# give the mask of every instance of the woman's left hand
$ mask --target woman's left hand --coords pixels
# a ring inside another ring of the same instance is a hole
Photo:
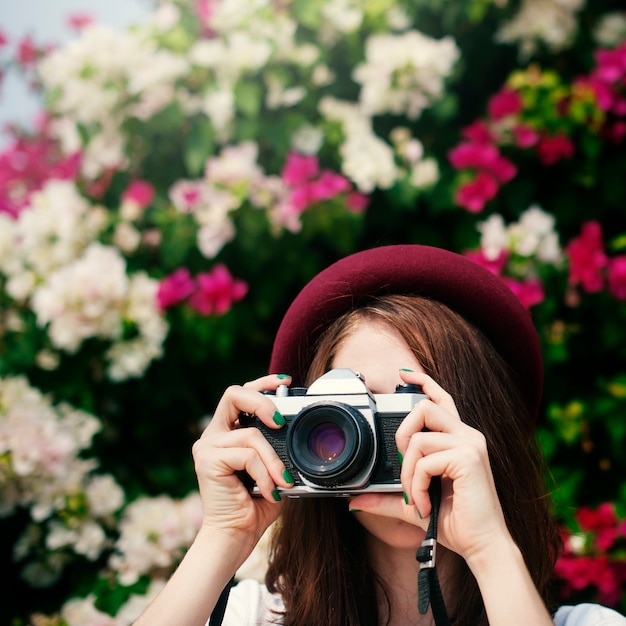
[[[482,433],[462,422],[452,397],[425,373],[400,371],[404,382],[419,384],[428,398],[419,402],[403,421],[396,433],[396,444],[403,458],[401,474],[401,482],[408,504],[403,497],[371,493],[354,497],[349,507],[369,513],[397,518],[427,529],[431,507],[428,489],[433,476],[442,476],[442,493],[438,529],[438,541],[451,550],[459,554],[467,561],[489,549],[496,537],[510,536],[494,484],[485,438]]]

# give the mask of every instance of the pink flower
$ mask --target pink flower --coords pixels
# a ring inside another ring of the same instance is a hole
[[[587,293],[593,293],[601,291],[604,285],[604,273],[608,260],[604,250],[601,225],[597,222],[591,221],[583,224],[580,235],[569,243],[565,250],[569,260],[569,283],[573,286],[580,284]]]
[[[514,115],[520,112],[523,108],[524,103],[520,94],[515,90],[505,87],[498,93],[492,96],[488,103],[488,112],[490,117],[494,120],[499,120],[510,115]]]
[[[622,255],[611,258],[608,262],[608,288],[610,293],[618,300],[622,301],[626,300],[626,255]]]
[[[351,190],[351,183],[346,177],[330,170],[323,170],[320,176],[316,181],[312,183],[312,196],[315,201],[321,201],[330,199],[342,193],[345,193]]]
[[[128,201],[133,202],[141,208],[145,208],[152,203],[154,196],[154,187],[146,181],[137,179],[131,182],[122,195],[122,200],[127,202]]]
[[[211,272],[198,274],[196,278],[197,282],[197,291],[190,296],[188,303],[190,307],[202,315],[222,315],[230,309],[233,303],[239,301],[244,298],[248,290],[246,282],[234,279],[224,264],[217,264]]]
[[[475,178],[459,187],[455,195],[455,203],[473,213],[477,213],[483,210],[485,204],[497,194],[498,188],[498,184],[493,176],[485,172],[479,172]]]
[[[319,163],[316,157],[290,152],[287,157],[281,173],[281,178],[286,185],[293,186],[297,186],[309,181],[318,175],[319,171]]]
[[[182,213],[191,213],[202,205],[205,199],[206,193],[206,188],[204,182],[200,180],[179,180],[170,188],[169,195],[170,199],[176,208]]]
[[[353,191],[347,195],[346,202],[346,208],[350,211],[354,213],[361,213],[366,210],[370,202],[370,198],[366,195],[359,192],[355,192]]]
[[[596,67],[593,74],[605,83],[615,83],[626,77],[626,42],[618,47],[613,49],[598,49],[595,54]]]
[[[0,31],[0,48],[4,46],[8,43],[8,39],[3,31]]]
[[[196,285],[187,268],[179,268],[168,276],[161,280],[158,288],[157,297],[158,306],[163,310],[181,302],[189,297],[196,290]]]
[[[501,275],[506,265],[509,256],[505,250],[501,250],[499,254],[496,258],[492,259],[486,257],[482,248],[478,250],[465,252],[463,256],[466,256],[486,269],[499,276]]]
[[[68,17],[67,22],[70,27],[77,31],[81,30],[94,22],[93,18],[90,14],[86,13],[73,13]]]
[[[545,295],[542,284],[539,280],[534,279],[523,281],[515,280],[511,278],[503,278],[505,283],[517,297],[520,301],[527,309],[544,301]]]
[[[27,68],[33,66],[37,59],[38,55],[38,50],[31,36],[27,36],[19,40],[17,52],[17,60],[19,64]]]
[[[523,149],[534,146],[539,141],[539,133],[531,126],[523,124],[516,125],[512,131],[516,146]]]
[[[462,129],[461,135],[472,143],[485,144],[490,144],[494,142],[495,138],[493,134],[489,129],[483,120],[476,120],[476,121]]]
[[[516,175],[517,170],[514,164],[509,160],[501,155],[499,149],[495,146],[490,144],[463,142],[448,152],[448,157],[452,165],[457,169],[465,169],[470,168],[480,170],[484,170],[490,173],[499,181],[504,183],[509,181]]]
[[[565,158],[571,158],[574,154],[575,148],[573,143],[567,136],[562,133],[557,133],[552,136],[543,136],[538,143],[536,149],[540,159],[543,165],[548,166],[552,165]]]
[[[576,513],[576,519],[582,530],[591,532],[596,535],[595,545],[600,551],[605,552],[611,548],[619,534],[617,517],[614,504],[606,502],[594,509],[587,507],[581,507]]]

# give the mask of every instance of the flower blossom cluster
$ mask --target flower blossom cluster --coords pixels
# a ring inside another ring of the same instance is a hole
[[[480,246],[478,250],[467,253],[469,257],[502,278],[523,304],[528,308],[543,301],[545,296],[540,276],[539,268],[546,265],[561,266],[564,256],[560,245],[554,217],[535,205],[528,208],[520,217],[518,221],[507,226],[501,215],[495,214],[477,225],[481,235]]]
[[[583,507],[576,512],[576,521],[580,531],[574,534],[564,532],[564,553],[557,562],[555,572],[558,578],[564,582],[563,592],[565,596],[591,588],[597,591],[599,602],[614,607],[621,598],[623,588],[626,583],[626,563],[620,558],[612,557],[611,552],[617,548],[618,544],[626,539],[626,521],[618,517],[613,503],[604,503],[595,508]]]
[[[597,293],[606,289],[616,300],[626,301],[626,254],[609,256],[605,249],[601,224],[595,220],[584,223],[578,236],[569,242],[566,248],[566,253],[569,264],[569,272],[568,281],[572,289],[580,288],[584,293]],[[570,296],[570,301],[576,301],[576,297],[573,292]]]
[[[93,416],[63,403],[54,406],[49,398],[31,386],[23,376],[0,379],[0,484],[2,495],[0,515],[5,517],[19,507],[29,511],[32,522],[14,548],[16,560],[26,560],[44,545],[51,555],[50,563],[26,564],[23,574],[35,586],[51,584],[59,573],[67,557],[61,557],[65,553],[74,553],[93,560],[99,557],[108,542],[104,528],[111,523],[110,516],[120,508],[124,501],[124,493],[111,476],[93,474],[97,464],[93,459],[82,458],[82,454],[91,444],[93,437],[101,428],[100,422]]]
[[[181,500],[174,500],[166,496],[154,497],[142,497],[126,507],[119,525],[119,537],[115,544],[115,550],[110,559],[110,567],[118,574],[120,582],[125,585],[133,585],[141,576],[160,570],[171,570],[177,563],[191,543],[201,525],[202,517],[202,508],[199,494],[194,493]]]
[[[202,272],[193,277],[187,268],[180,268],[164,278],[159,284],[157,299],[160,308],[164,310],[175,305],[185,302],[190,308],[202,315],[223,315],[231,308],[232,304],[243,299],[248,291],[248,285],[243,281],[234,279],[224,264],[218,264],[209,272]]]
[[[125,260],[117,247],[104,245],[96,241],[108,222],[104,208],[94,207],[79,194],[72,182],[50,180],[42,190],[33,194],[30,204],[22,210],[16,220],[0,214],[0,272],[6,276],[6,292],[18,303],[28,305],[35,315],[39,326],[45,328],[53,349],[74,354],[86,340],[93,337],[114,343],[106,354],[109,377],[115,381],[141,375],[152,361],[161,356],[163,342],[167,333],[167,325],[157,305],[158,282],[143,272],[128,274]],[[133,329],[129,336],[128,327]]]
[[[448,77],[459,58],[459,50],[451,37],[436,40],[413,29],[401,34],[375,34],[370,36],[365,45],[365,61],[354,69],[353,74],[355,81],[361,85],[359,100],[363,112],[369,115],[389,113],[396,115],[405,115],[411,120],[417,119],[432,102],[442,97],[444,89],[444,79]]]
[[[447,153],[453,167],[461,172],[454,202],[471,212],[480,212],[497,194],[501,186],[517,176],[517,169],[511,160],[501,154],[503,148],[534,152],[543,167],[550,167],[565,159],[571,159],[578,149],[573,139],[576,128],[595,136],[606,136],[618,144],[626,138],[626,43],[611,49],[598,49],[595,53],[595,66],[588,75],[579,77],[569,85],[564,85],[553,72],[540,72],[536,68],[515,72],[500,91],[489,99],[487,117],[477,120],[462,130],[463,141]]]
[[[603,131],[606,136],[615,143],[619,143],[626,139],[626,42],[622,43],[614,48],[601,48],[595,51],[595,67],[588,76],[580,77],[574,82],[573,88],[580,90],[588,89],[592,92],[599,107],[606,117]]]
[[[51,131],[60,141],[65,155],[82,151],[81,172],[87,179],[96,179],[108,169],[123,169],[127,163],[123,123],[127,118],[147,119],[167,106],[173,98],[175,84],[189,68],[183,57],[159,48],[154,42],[132,31],[117,32],[102,25],[92,24],[82,28],[79,37],[43,58],[38,65],[38,72],[41,82],[48,92],[56,95],[51,104],[58,118],[51,122]],[[87,144],[83,145],[77,128],[83,128],[90,136]]]
[[[503,43],[517,44],[521,58],[527,58],[538,52],[541,46],[546,46],[551,52],[559,52],[571,46],[578,29],[578,13],[584,6],[586,0],[522,0],[520,7],[513,18],[502,25],[496,34],[496,40]]]

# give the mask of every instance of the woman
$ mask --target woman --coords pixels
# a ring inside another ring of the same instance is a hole
[[[560,545],[531,437],[541,400],[542,370],[540,347],[530,317],[501,280],[462,256],[434,248],[412,245],[385,247],[358,253],[327,268],[305,287],[285,315],[275,341],[270,371],[279,372],[227,390],[193,452],[204,509],[203,526],[172,579],[136,624],[205,624],[223,590],[269,526],[276,522],[266,587],[248,580],[240,583],[231,590],[223,624],[348,625],[433,625],[433,615],[417,582],[421,564],[415,559],[433,519],[438,530],[436,568],[446,611],[453,625],[532,625],[587,626],[594,624],[625,625],[626,619],[602,606],[586,605],[553,609],[549,585]],[[410,410],[395,432],[401,484],[397,494],[367,490],[348,497],[284,498],[294,486],[293,465],[278,455],[259,428],[242,428],[241,414],[249,414],[277,432],[286,425],[270,393],[283,385],[308,385],[336,367],[357,372],[372,394],[393,394],[397,385],[418,385],[426,396]],[[431,515],[438,502],[428,489],[437,483],[441,476],[442,492],[438,518]],[[244,471],[254,480],[259,497],[253,496],[240,478]],[[442,607],[433,589],[432,603],[440,624]]]

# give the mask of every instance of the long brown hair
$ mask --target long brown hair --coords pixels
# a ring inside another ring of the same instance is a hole
[[[560,544],[544,481],[544,468],[528,430],[529,419],[522,396],[510,369],[482,333],[445,305],[422,297],[393,295],[378,297],[335,320],[322,336],[309,370],[309,383],[331,368],[335,354],[343,341],[362,320],[380,320],[398,330],[426,372],[453,396],[463,421],[482,432],[486,438],[494,480],[508,527],[522,553],[533,580],[546,605],[551,609],[550,584]],[[378,626],[380,619],[377,598],[387,598],[387,617],[391,610],[386,589],[368,562],[364,530],[348,511],[345,501],[335,498],[304,498],[286,502],[274,536],[266,582],[270,591],[280,593],[285,601],[284,625],[289,626],[331,625],[336,626]],[[488,622],[478,585],[463,559],[454,554],[453,575],[447,576],[444,592],[448,605],[455,607],[451,622],[456,626],[487,626]]]

